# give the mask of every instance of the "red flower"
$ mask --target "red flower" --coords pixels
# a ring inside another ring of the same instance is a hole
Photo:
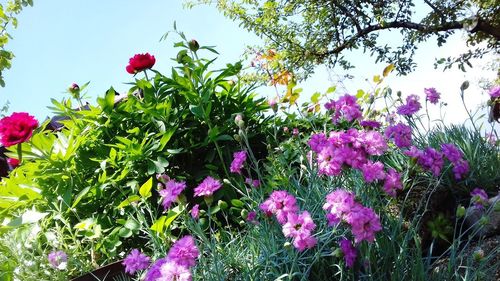
[[[141,71],[152,68],[155,63],[155,57],[149,54],[150,53],[147,53],[143,54],[137,54],[133,56],[133,57],[129,59],[129,63],[126,68],[126,71],[131,74],[134,74]]]
[[[32,116],[25,112],[16,112],[9,116],[5,117],[0,120],[0,141],[3,146],[7,147],[24,142],[30,139],[32,135],[33,130],[38,127],[38,121]]]
[[[7,161],[9,165],[10,165],[12,169],[16,168],[20,163],[21,162],[17,159],[13,158],[8,158]]]

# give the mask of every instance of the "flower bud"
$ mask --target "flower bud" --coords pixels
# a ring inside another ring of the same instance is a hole
[[[468,81],[464,81],[460,87],[461,90],[463,91],[467,89],[468,89],[469,85],[469,82]]]
[[[241,141],[241,137],[237,134],[234,134],[233,137],[236,141],[240,142]]]
[[[79,98],[80,96],[80,88],[78,84],[74,83],[73,83],[69,86],[68,91],[73,97],[74,98]]]
[[[473,257],[475,261],[479,261],[483,259],[484,257],[484,251],[481,249],[477,249],[475,252],[474,250]]]
[[[458,218],[462,218],[465,214],[466,210],[464,206],[459,205],[456,211],[456,217]]]
[[[221,210],[224,210],[228,208],[228,205],[225,201],[219,200],[217,205],[218,205]]]
[[[230,180],[226,179],[221,180],[224,181],[222,182],[228,185],[232,184],[231,183]]]
[[[292,247],[292,244],[289,242],[285,242],[284,244],[284,248],[288,248],[288,249]]]
[[[196,52],[199,48],[200,47],[198,42],[194,39],[192,39],[192,40],[188,42],[189,49],[194,52]]]

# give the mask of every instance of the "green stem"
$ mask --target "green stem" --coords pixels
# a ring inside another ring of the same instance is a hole
[[[148,77],[147,72],[148,71],[144,70],[143,71],[145,75],[146,80],[149,82],[149,78]]]
[[[19,163],[23,162],[22,161],[22,143],[18,143],[20,144],[17,144],[17,151]]]

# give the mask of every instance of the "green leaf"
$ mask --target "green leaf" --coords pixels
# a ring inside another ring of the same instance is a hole
[[[133,219],[129,219],[125,222],[124,227],[134,231],[135,230],[139,230],[140,228],[140,224],[134,220]]]
[[[321,95],[319,92],[314,93],[311,97],[311,102],[314,103],[314,104],[319,102],[319,99]]]
[[[202,120],[204,119],[204,114],[202,108],[200,106],[190,105],[189,108],[192,113],[197,117]]]
[[[122,208],[128,206],[132,203],[135,202],[140,201],[140,197],[137,195],[131,195],[117,206],[116,208]]]
[[[139,194],[140,194],[142,198],[149,198],[151,195],[151,191],[153,182],[153,178],[151,177],[148,181],[141,186],[139,190]]]

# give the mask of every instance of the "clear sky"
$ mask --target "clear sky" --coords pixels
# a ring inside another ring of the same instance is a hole
[[[129,0],[35,1],[34,6],[25,8],[19,16],[19,27],[11,32],[14,38],[6,47],[15,53],[12,69],[5,71],[6,88],[0,88],[0,105],[10,101],[9,112],[20,111],[29,112],[42,120],[51,113],[46,107],[50,105],[50,98],[61,99],[66,96],[65,90],[73,82],[80,84],[90,81],[89,90],[90,102],[95,103],[95,98],[111,86],[122,93],[129,88],[125,83],[134,79],[124,70],[129,58],[137,53],[148,52],[155,55],[157,62],[154,68],[168,75],[176,51],[171,45],[179,39],[172,34],[167,41],[159,42],[160,37],[167,31],[172,30],[173,22],[190,38],[195,38],[204,45],[215,45],[221,55],[218,60],[219,65],[237,61],[247,45],[259,43],[260,39],[242,29],[235,23],[227,19],[212,6],[199,6],[189,10],[182,8],[182,0],[162,0],[135,1]],[[444,72],[433,69],[434,58],[457,54],[466,49],[462,34],[456,34],[444,48],[438,48],[433,41],[422,45],[415,59],[419,65],[417,71],[405,77],[391,76],[385,82],[395,90],[401,90],[403,95],[416,94],[423,96],[423,88],[436,87],[448,104],[447,116],[452,123],[462,123],[466,115],[462,108],[458,90],[463,80],[470,80],[471,87],[466,98],[469,106],[475,108],[487,100],[487,94],[477,87],[480,78],[494,79],[496,72],[484,70],[484,61],[475,65],[474,69],[466,73],[456,70]],[[344,82],[345,87],[342,91],[354,92],[358,89],[369,90],[372,76],[381,73],[386,64],[377,64],[368,56],[358,52],[350,55],[357,68],[348,72],[356,78]],[[323,91],[336,82],[335,75],[342,76],[345,72],[338,70],[332,71],[319,66],[314,76],[301,85],[305,97],[317,91]],[[260,93],[267,94],[273,91],[261,88]]]

